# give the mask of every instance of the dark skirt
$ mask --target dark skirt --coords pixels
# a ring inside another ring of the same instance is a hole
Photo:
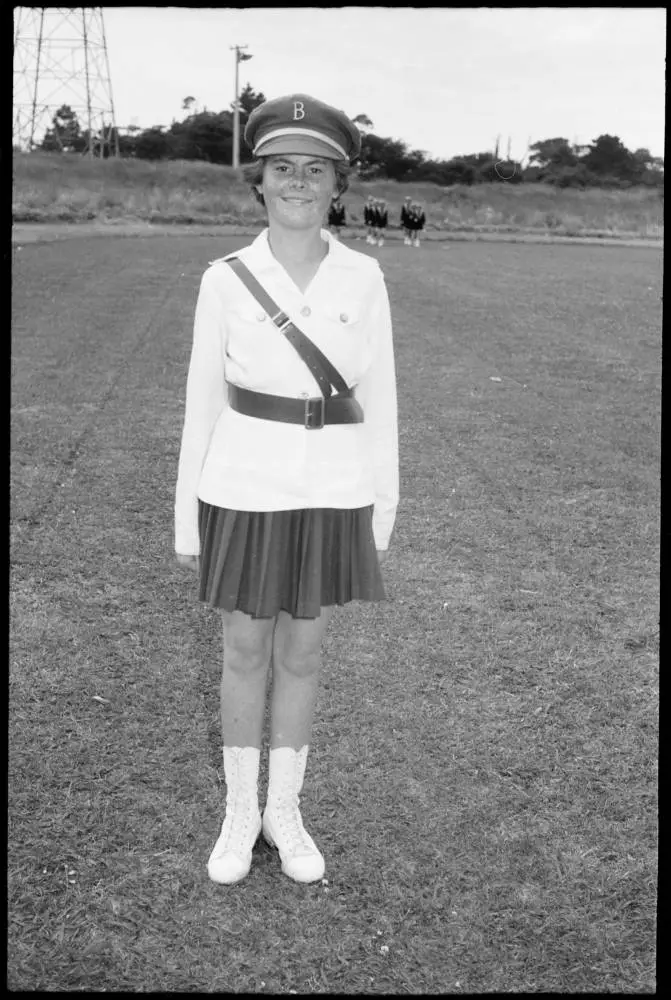
[[[344,604],[352,600],[377,601],[386,599],[372,529],[372,506],[354,509],[321,508],[265,512],[238,511],[221,508],[199,501],[200,567],[199,600],[228,611],[240,610],[254,618],[275,617],[281,609],[295,618],[319,618],[322,607]]]

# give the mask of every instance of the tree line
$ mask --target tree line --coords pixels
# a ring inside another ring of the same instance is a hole
[[[647,149],[628,150],[618,136],[602,134],[586,145],[577,145],[560,136],[531,143],[521,161],[499,156],[498,149],[441,159],[432,159],[423,151],[409,148],[402,140],[377,135],[373,131],[373,123],[364,113],[352,117],[362,133],[362,148],[356,171],[362,180],[389,179],[401,182],[430,182],[443,186],[462,184],[543,182],[562,187],[599,187],[664,186],[663,158],[653,157]],[[183,99],[183,119],[173,121],[169,127],[158,126],[142,129],[137,126],[109,131],[111,141],[104,146],[103,153],[109,156],[117,141],[120,156],[151,160],[195,160],[231,165],[233,148],[233,109],[214,112],[198,107],[194,96]],[[88,148],[90,137],[81,127],[76,113],[66,104],[56,112],[38,148],[43,151],[82,152]],[[240,135],[251,111],[266,100],[265,96],[247,84],[239,96]],[[248,162],[253,158],[245,143],[240,143],[240,163]]]

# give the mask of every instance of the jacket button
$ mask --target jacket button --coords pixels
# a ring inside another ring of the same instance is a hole
[[[301,315],[302,315],[306,317],[310,316],[311,312],[311,310],[309,306],[305,305],[301,310]]]
[[[348,316],[345,312],[341,313],[339,318],[341,322],[346,323],[348,320]]]
[[[266,314],[265,312],[261,312],[257,314],[257,319],[260,323],[266,319]]]

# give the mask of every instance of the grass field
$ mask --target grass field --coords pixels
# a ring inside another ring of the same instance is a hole
[[[258,226],[264,221],[264,209],[253,199],[241,173],[228,167],[197,161],[172,161],[156,162],[128,159],[91,160],[77,156],[33,153],[14,154],[12,213],[15,223],[85,222],[92,221],[115,223],[121,220],[159,224]],[[597,188],[578,190],[533,183],[440,186],[430,183],[400,183],[388,180],[363,182],[354,175],[344,199],[350,236],[363,228],[363,207],[369,194],[387,199],[390,212],[389,237],[400,237],[399,209],[406,194],[425,204],[428,235],[435,239],[456,233],[526,233],[603,238],[622,237],[661,240],[663,236],[663,186],[612,190]]]
[[[325,645],[324,675],[303,799],[305,823],[326,855],[328,883],[301,887],[282,876],[276,856],[259,843],[250,876],[235,888],[218,887],[207,880],[205,865],[222,818],[223,793],[218,712],[220,633],[216,615],[195,602],[195,579],[172,561],[172,503],[197,281],[209,260],[240,245],[240,238],[78,238],[15,247],[13,273],[8,918],[8,986],[11,991],[332,993],[407,994],[518,992],[651,993],[655,991],[661,272],[660,252],[633,248],[433,243],[416,252],[393,244],[380,250],[394,316],[401,424],[401,505],[385,573],[390,600],[379,606],[351,605],[337,612]]]

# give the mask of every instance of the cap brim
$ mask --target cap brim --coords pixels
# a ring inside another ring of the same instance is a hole
[[[285,154],[311,155],[332,160],[341,161],[345,159],[337,151],[327,144],[312,136],[294,134],[289,136],[279,136],[260,143],[256,155],[260,157]]]

